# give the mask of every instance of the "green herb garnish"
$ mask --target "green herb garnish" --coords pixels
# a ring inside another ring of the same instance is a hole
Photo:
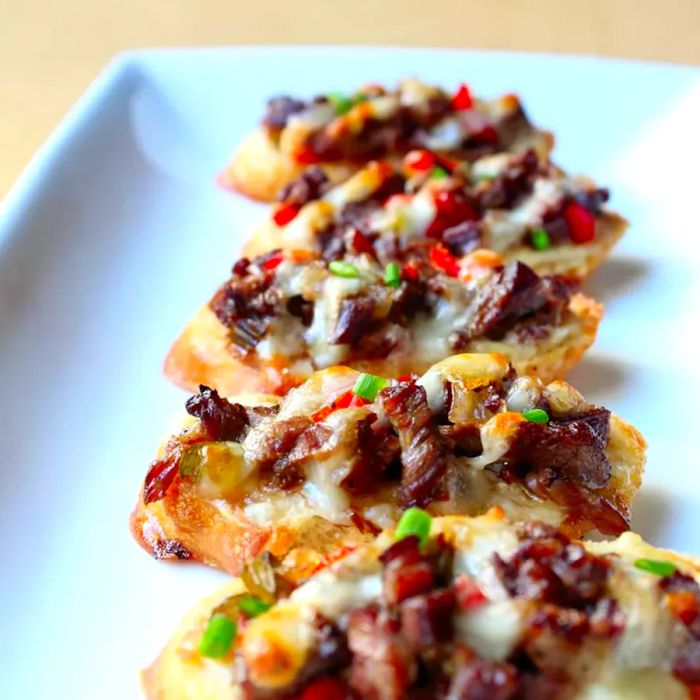
[[[368,401],[374,402],[380,390],[387,386],[388,381],[381,377],[363,372],[358,378],[352,390],[355,395]]]
[[[533,247],[537,250],[542,251],[548,249],[551,245],[551,240],[546,230],[542,228],[538,228],[531,232],[531,240]]]
[[[337,276],[345,278],[354,278],[358,277],[359,273],[358,269],[354,264],[339,260],[334,260],[329,263],[328,268],[331,273]]]
[[[527,421],[539,424],[545,424],[549,422],[550,418],[548,412],[542,409],[537,408],[529,410],[523,412],[522,415]]]
[[[401,284],[401,270],[399,266],[396,262],[391,262],[386,265],[384,272],[384,280],[387,286],[398,288]]]
[[[394,540],[400,540],[412,536],[417,536],[422,547],[427,540],[430,532],[432,518],[427,512],[419,508],[411,507],[404,512],[400,519],[395,531]]]
[[[656,575],[662,577],[670,576],[675,572],[677,567],[673,563],[668,561],[640,558],[635,561],[634,566],[639,569]]]
[[[224,656],[229,652],[237,633],[237,624],[225,615],[215,613],[211,617],[203,634],[200,640],[199,647],[200,655],[210,658],[220,658]]]
[[[267,611],[272,605],[255,596],[250,594],[243,594],[237,598],[236,602],[242,614],[247,618],[253,618],[258,616]]]

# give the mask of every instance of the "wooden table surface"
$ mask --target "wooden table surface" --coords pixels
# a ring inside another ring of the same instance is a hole
[[[340,4],[329,0],[297,0],[291,3],[272,0],[9,0],[0,0],[0,198],[7,190],[23,166],[99,70],[116,52],[139,47],[244,44],[371,44],[485,48],[579,53],[700,64],[700,0],[443,0],[442,4],[423,0],[354,0]]]

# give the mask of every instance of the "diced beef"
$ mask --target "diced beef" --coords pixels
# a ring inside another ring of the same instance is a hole
[[[425,389],[412,381],[396,382],[381,391],[380,400],[390,423],[398,435],[402,450],[401,458],[403,469],[398,497],[399,502],[403,507],[414,506],[424,506],[432,501],[442,499],[445,493],[444,477],[447,470],[447,458],[441,443],[439,431],[432,413],[428,405]]]
[[[373,319],[375,303],[371,298],[358,296],[347,298],[342,300],[335,328],[328,341],[333,344],[347,344],[354,345],[370,326]]]
[[[573,195],[573,199],[587,210],[594,215],[600,215],[605,204],[609,198],[609,190],[604,188],[595,188],[597,189],[584,190]]]
[[[306,300],[302,295],[299,294],[292,296],[287,300],[286,307],[287,311],[293,316],[295,316],[301,320],[302,324],[306,327],[310,326],[313,320],[314,306],[312,301]]]
[[[400,609],[402,633],[414,649],[420,649],[451,641],[453,633],[453,621],[456,603],[454,591],[447,589],[438,589],[424,594],[411,597],[402,603]]]
[[[210,303],[210,307],[221,323],[230,330],[233,343],[243,352],[249,352],[264,336],[273,317],[277,314],[280,295],[273,285],[275,277],[270,271],[257,274],[251,274],[246,270],[243,275],[234,273],[233,277],[219,289]]]
[[[348,625],[348,643],[353,656],[350,671],[350,685],[359,696],[368,700],[402,700],[406,695],[407,690],[417,677],[418,671],[417,661],[408,644],[399,633],[400,626],[398,621],[393,619],[387,612],[373,606],[352,611]]]
[[[493,555],[495,569],[502,583],[511,596],[541,601],[568,608],[581,608],[596,603],[604,594],[610,570],[610,564],[604,559],[590,554],[579,544],[571,541],[559,531],[544,525],[530,523],[524,526],[520,546],[507,561],[497,554]]]
[[[495,340],[499,340],[518,324],[524,321],[536,321],[540,323],[555,323],[568,303],[570,294],[566,285],[556,277],[540,278],[534,271],[522,262],[511,262],[491,278],[481,290],[474,301],[470,321],[466,329],[460,333],[454,344],[456,349],[463,347],[472,338],[485,337]]]
[[[588,489],[602,489],[608,485],[611,475],[611,467],[606,454],[609,433],[610,413],[606,408],[594,407],[584,413],[565,419],[555,419],[545,424],[539,424],[527,421],[521,423],[505,459],[529,466],[531,470],[551,470],[570,482]]]
[[[354,456],[349,472],[340,483],[341,487],[354,494],[368,493],[376,487],[385,477],[387,469],[399,459],[400,449],[398,438],[385,426],[376,426],[376,414],[370,414],[355,423],[355,445]]]
[[[687,685],[695,686],[700,684],[700,640],[694,639],[683,646],[681,650],[675,655],[672,668],[674,676]]]
[[[189,414],[199,419],[205,431],[208,440],[215,441],[241,441],[250,426],[250,420],[248,410],[240,404],[232,403],[219,395],[217,391],[201,384],[199,393],[191,397],[186,404],[186,409]]]
[[[267,103],[265,112],[262,120],[263,124],[269,128],[274,130],[281,129],[286,126],[289,117],[304,110],[307,104],[304,101],[287,96],[278,96],[270,99]]]
[[[305,170],[300,176],[283,188],[279,194],[278,199],[283,203],[296,206],[301,207],[311,201],[319,199],[332,185],[323,169],[314,165]]]
[[[315,422],[307,416],[293,416],[283,420],[278,420],[264,440],[258,441],[250,456],[261,473],[267,473],[271,475],[273,483],[283,489],[291,489],[297,487],[304,478],[301,468],[310,458],[327,452],[332,431],[329,427]]]
[[[460,257],[469,254],[480,247],[482,243],[482,228],[479,222],[470,220],[461,222],[445,230],[442,235],[442,243],[453,256]]]
[[[539,166],[539,162],[536,154],[531,148],[515,160],[497,177],[488,182],[486,186],[481,188],[478,193],[478,203],[481,211],[498,208],[508,209],[513,207],[517,200],[532,191]]]
[[[468,662],[457,666],[446,696],[447,700],[509,700],[515,697],[519,689],[518,679],[516,670],[512,665],[478,658],[474,658]]]

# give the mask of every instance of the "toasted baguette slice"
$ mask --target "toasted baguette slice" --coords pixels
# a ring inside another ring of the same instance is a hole
[[[552,164],[540,164],[531,152],[522,155],[500,154],[487,156],[474,163],[468,173],[456,168],[447,176],[435,178],[411,169],[417,153],[410,153],[403,167],[393,167],[384,162],[371,162],[344,183],[334,187],[317,168],[308,170],[287,190],[283,203],[272,211],[243,248],[243,254],[251,258],[277,248],[314,250],[330,259],[356,245],[357,230],[370,242],[382,264],[401,258],[418,245],[442,245],[456,256],[480,246],[499,252],[506,261],[521,260],[540,274],[558,274],[574,279],[583,279],[596,268],[627,229],[627,221],[603,205],[609,195],[588,178],[569,176]],[[437,161],[435,156],[424,151],[420,157]]]
[[[274,201],[280,191],[303,173],[311,162],[322,168],[332,182],[341,183],[365,163],[377,157],[400,160],[406,152],[414,148],[431,148],[447,157],[468,161],[499,150],[517,154],[532,148],[545,162],[553,146],[553,138],[550,133],[536,129],[529,122],[516,95],[507,95],[491,101],[475,100],[471,109],[454,109],[447,94],[439,88],[411,80],[404,80],[393,93],[376,87],[341,116],[331,102],[303,102],[289,98],[272,98],[263,124],[245,139],[220,177],[220,183],[257,200]],[[416,133],[410,135],[405,134],[409,122]]]
[[[165,360],[164,372],[171,381],[193,392],[202,383],[227,395],[246,390],[282,394],[306,379],[313,370],[341,363],[382,377],[425,372],[433,364],[456,351],[499,352],[507,356],[519,372],[536,374],[547,381],[564,376],[594,341],[603,310],[600,304],[570,289],[560,278],[542,278],[518,261],[504,266],[501,257],[489,251],[477,251],[459,260],[447,259],[455,268],[446,271],[423,259],[412,260],[413,277],[398,281],[396,288],[385,283],[385,270],[370,255],[346,256],[343,261],[298,261],[299,251],[286,251],[260,257],[237,272],[221,287],[208,306],[201,309],[176,341]],[[334,274],[333,265],[348,265],[356,274],[351,279]]]
[[[630,532],[606,542],[578,542],[544,524],[509,524],[497,510],[478,518],[446,517],[432,520],[431,537],[420,553],[412,539],[394,543],[388,532],[322,570],[261,615],[241,624],[229,649],[220,659],[204,656],[198,647],[213,614],[231,615],[246,587],[236,579],[192,610],[157,659],[143,674],[144,689],[151,700],[242,700],[246,697],[343,699],[351,697],[405,699],[489,698],[509,700],[522,697],[582,700],[597,698],[685,700],[692,697],[698,662],[692,611],[700,606],[700,564],[697,559],[652,547]],[[240,686],[245,676],[246,694]]]
[[[593,528],[612,535],[628,528],[630,504],[642,478],[646,443],[633,427],[603,408],[593,406],[561,380],[545,385],[533,376],[517,376],[505,356],[464,354],[449,358],[429,369],[423,377],[394,380],[369,403],[351,393],[360,373],[338,366],[317,372],[284,398],[266,397],[263,408],[231,404],[208,388],[188,401],[189,418],[183,430],[164,443],[148,473],[132,519],[132,531],[139,543],[156,558],[192,558],[237,575],[250,560],[266,550],[299,571],[316,566],[330,552],[365,540],[375,531],[395,523],[404,508],[417,504],[436,514],[479,514],[498,504],[514,519],[538,519],[561,526],[577,536]],[[547,424],[532,423],[528,418],[535,407],[534,420],[549,419]]]

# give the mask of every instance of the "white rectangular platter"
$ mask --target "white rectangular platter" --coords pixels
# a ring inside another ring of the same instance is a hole
[[[608,305],[597,345],[570,377],[572,382],[592,400],[604,403],[641,428],[650,444],[646,482],[635,508],[634,527],[656,544],[700,552],[700,426],[696,417],[696,399],[700,399],[700,225],[697,212],[700,199],[700,73],[697,69],[575,57],[446,51],[345,48],[263,48],[143,51],[113,61],[27,168],[0,210],[0,370],[3,388],[0,442],[4,448],[0,468],[0,698],[138,698],[138,670],[155,655],[184,611],[223,578],[197,566],[172,566],[150,560],[130,538],[126,521],[159,437],[186,396],[163,380],[159,368],[169,345],[190,316],[224,278],[245,236],[264,210],[216,187],[215,176],[236,144],[258,122],[266,97],[280,93],[311,95],[332,89],[346,91],[366,81],[389,82],[410,74],[451,87],[464,80],[480,95],[520,92],[533,120],[557,133],[556,159],[568,170],[586,172],[613,189],[613,205],[633,222],[627,237],[587,287]]]

